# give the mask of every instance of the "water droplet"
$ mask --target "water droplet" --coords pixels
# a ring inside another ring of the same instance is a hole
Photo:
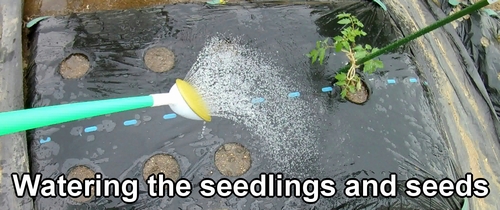
[[[202,130],[200,135],[200,139],[202,139],[204,135],[206,127],[206,123],[204,120]]]

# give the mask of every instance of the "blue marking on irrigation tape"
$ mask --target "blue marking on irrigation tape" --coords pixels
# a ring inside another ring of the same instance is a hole
[[[84,129],[84,132],[88,133],[91,132],[97,131],[97,127],[95,126],[90,126],[92,127],[88,127]]]
[[[292,98],[299,97],[300,96],[300,92],[292,92],[288,94],[288,97]]]
[[[39,142],[42,144],[46,143],[51,141],[51,139],[52,138],[48,137],[45,139],[41,138]]]
[[[177,117],[178,116],[174,113],[170,113],[172,114],[167,114],[163,116],[163,119],[167,120],[168,119],[173,119]]]
[[[328,92],[333,91],[333,88],[331,87],[323,87],[322,90],[322,92]]]
[[[137,124],[137,120],[134,119],[130,120],[124,121],[124,126],[129,126]]]
[[[387,83],[390,84],[395,84],[396,82],[396,80],[394,79],[387,79]]]
[[[259,103],[261,103],[265,101],[265,99],[263,98],[254,98],[254,100],[253,98],[251,102],[254,104]]]
[[[416,83],[417,81],[417,79],[415,78],[411,78],[408,80],[412,83]]]

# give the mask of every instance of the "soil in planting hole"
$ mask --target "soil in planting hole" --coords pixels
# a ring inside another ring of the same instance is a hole
[[[87,73],[90,68],[90,64],[88,59],[86,55],[80,54],[73,54],[71,55],[61,62],[60,69],[60,73],[64,78],[69,79],[74,79],[79,78],[83,76]]]
[[[80,165],[73,167],[69,172],[67,177],[69,181],[70,180],[73,179],[77,179],[83,182],[86,179],[93,179],[95,175],[95,172],[87,166]],[[70,198],[73,200],[77,202],[82,203],[86,202],[90,200],[94,197],[95,192],[95,188],[93,185],[91,188],[91,196],[86,198],[83,194],[79,197],[75,198]]]
[[[180,176],[180,167],[177,161],[173,156],[166,154],[156,154],[149,158],[144,165],[143,172],[143,177],[146,182],[149,177],[154,174],[157,179],[160,173],[164,174],[164,179],[170,179],[174,181],[178,180]]]
[[[362,81],[361,89],[353,93],[351,91],[347,91],[346,98],[348,100],[352,102],[357,104],[361,104],[367,101],[368,100],[369,92],[367,87],[365,83],[363,82]]]
[[[144,57],[144,61],[147,67],[151,70],[158,73],[163,72],[165,72],[171,70],[174,66],[175,61],[175,57],[174,53],[170,50],[164,47],[157,47],[149,49],[148,49]]]
[[[222,175],[227,176],[233,177],[240,176],[244,174],[248,171],[251,166],[251,156],[249,150],[240,144],[236,143],[228,143],[223,145],[219,148],[215,154],[215,165],[219,171]]]

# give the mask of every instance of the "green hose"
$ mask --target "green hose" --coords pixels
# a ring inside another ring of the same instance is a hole
[[[0,136],[7,134],[48,126],[61,123],[114,113],[142,108],[145,108],[153,106],[154,102],[152,95],[140,96],[124,98],[91,101],[43,107],[5,112],[0,113]]]

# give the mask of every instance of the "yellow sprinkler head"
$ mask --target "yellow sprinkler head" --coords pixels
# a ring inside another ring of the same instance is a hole
[[[169,104],[172,110],[180,115],[189,119],[198,120],[203,120],[209,122],[211,121],[210,111],[209,111],[208,107],[196,89],[187,82],[178,78],[175,85],[170,89],[170,94],[179,94],[183,100],[179,100],[176,104]]]

